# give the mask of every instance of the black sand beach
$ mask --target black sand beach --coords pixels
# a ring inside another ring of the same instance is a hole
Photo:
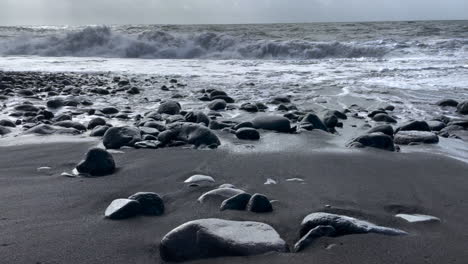
[[[300,253],[274,253],[250,257],[235,257],[199,260],[191,263],[465,263],[468,258],[466,247],[468,239],[466,216],[468,212],[467,195],[468,191],[467,164],[449,158],[427,154],[392,153],[372,150],[340,152],[263,152],[235,153],[220,149],[204,151],[178,148],[159,150],[144,150],[124,149],[124,154],[113,154],[118,168],[116,174],[98,178],[71,178],[59,175],[65,171],[70,171],[94,143],[57,143],[3,147],[0,156],[0,198],[2,202],[0,213],[0,254],[2,263],[161,263],[158,246],[163,236],[177,226],[191,220],[205,218],[215,218],[258,221],[270,224],[290,246],[298,240],[300,223],[303,217],[310,213],[319,211],[343,214],[367,220],[377,224],[406,230],[410,235],[393,237],[374,234],[352,235],[333,238],[322,238]],[[273,200],[274,213],[259,214],[243,211],[220,211],[217,203],[200,204],[196,199],[209,188],[184,186],[183,181],[190,176],[199,173],[213,176],[217,185],[231,183],[251,193],[263,193]],[[161,194],[166,205],[165,215],[158,217],[140,217],[119,221],[104,220],[104,210],[113,199],[128,196],[139,191],[151,191]],[[396,213],[419,213],[439,217],[442,222],[422,223],[410,223],[395,217]],[[266,178],[276,179],[277,184],[265,185]],[[302,178],[304,182],[286,182],[287,178]],[[51,171],[36,171],[41,166],[51,166]]]

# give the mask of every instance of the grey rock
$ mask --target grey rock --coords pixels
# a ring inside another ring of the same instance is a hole
[[[163,200],[158,194],[151,192],[139,192],[127,198],[130,199],[135,200],[139,202],[140,204],[141,209],[141,213],[145,215],[158,216],[164,214],[165,207],[164,204]]]
[[[93,148],[88,151],[84,160],[79,163],[76,168],[78,172],[91,175],[92,176],[102,176],[112,174],[115,170],[115,163],[113,157],[110,153],[103,149],[97,148]]]
[[[225,200],[221,203],[220,209],[221,211],[228,210],[246,210],[248,204],[252,196],[253,195],[251,195],[247,193],[242,193],[235,195],[232,197]]]
[[[407,145],[417,143],[434,144],[439,142],[439,139],[437,135],[431,132],[421,131],[401,131],[394,135],[395,136],[394,140],[396,144],[405,145]]]
[[[137,128],[124,126],[126,127],[112,127],[108,129],[105,133],[103,137],[103,142],[104,146],[108,149],[118,149],[124,146],[133,146],[135,142],[141,141],[141,133]]]
[[[115,220],[119,220],[128,218],[133,217],[137,215],[141,212],[141,206],[139,202],[135,200],[129,199],[116,199],[106,208],[105,213],[105,217],[109,219]]]
[[[291,131],[291,125],[289,119],[286,118],[282,116],[270,115],[263,115],[257,117],[253,119],[252,123],[254,128],[259,129],[271,130],[279,132],[283,132],[287,133]]]
[[[236,133],[237,138],[243,140],[259,140],[260,138],[260,134],[256,129],[252,128],[245,127],[237,130]]]
[[[273,228],[267,224],[256,222],[247,222],[233,221],[218,219],[201,219],[186,223],[176,228],[167,234],[162,240],[159,248],[161,257],[165,261],[174,262],[178,262],[210,258],[230,256],[249,256],[263,254],[269,252],[287,252],[287,246],[285,242]]]

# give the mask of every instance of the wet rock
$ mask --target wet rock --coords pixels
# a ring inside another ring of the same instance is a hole
[[[57,122],[69,120],[72,120],[72,116],[67,114],[61,114],[57,116],[53,119]]]
[[[245,103],[241,105],[240,109],[248,112],[254,113],[259,111],[258,107],[257,106],[257,105],[249,103]]]
[[[165,209],[164,203],[162,198],[157,194],[152,192],[139,192],[129,197],[128,199],[135,200],[139,202],[141,210],[141,213],[145,215],[155,216],[159,216],[163,214]]]
[[[4,119],[0,120],[0,126],[9,127],[16,127],[16,124],[12,121],[7,119]]]
[[[0,136],[3,136],[7,134],[11,133],[11,129],[7,128],[8,127],[2,126],[0,124]]]
[[[106,124],[106,120],[102,118],[98,117],[96,118],[94,118],[90,120],[87,126],[87,129],[93,129],[98,126],[105,126]]]
[[[325,116],[329,116],[333,115],[337,117],[339,119],[345,120],[347,119],[347,115],[344,113],[337,110],[329,110],[325,115]]]
[[[47,102],[46,104],[48,108],[56,109],[64,106],[64,100],[60,98],[55,98],[57,99],[52,99],[48,101]]]
[[[136,142],[141,141],[141,133],[137,128],[124,126],[126,127],[112,127],[107,130],[103,137],[103,142],[104,146],[108,149],[118,149],[124,146],[133,146]]]
[[[348,147],[370,147],[391,151],[395,151],[395,147],[394,142],[392,137],[383,133],[379,132],[375,132],[377,133],[371,133],[357,137],[347,144]]]
[[[91,131],[90,136],[95,137],[100,137],[104,136],[105,132],[111,127],[107,125],[103,125],[105,126],[97,126]]]
[[[272,227],[266,224],[257,222],[247,222],[233,221],[218,219],[202,219],[186,223],[176,228],[167,234],[162,240],[160,246],[160,253],[162,260],[170,262],[178,262],[210,258],[230,256],[248,256],[262,254],[269,252],[287,252],[287,247],[286,243]]]
[[[142,135],[151,135],[157,137],[159,134],[159,130],[155,129],[157,128],[145,127],[140,127],[139,129]]]
[[[117,108],[113,107],[106,107],[100,110],[103,114],[107,115],[111,115],[119,113],[119,110]]]
[[[328,132],[328,128],[327,127],[317,115],[313,113],[307,113],[301,121],[301,125],[300,123],[301,128],[303,128],[307,125],[312,125],[306,130],[317,129],[322,130]],[[337,121],[336,117],[335,116],[335,121]]]
[[[218,147],[221,143],[218,137],[208,128],[204,126],[198,124],[190,123],[176,123],[168,125],[168,130],[170,130],[174,139],[182,141],[195,146],[196,147]]]
[[[440,121],[427,121],[427,123],[430,129],[430,131],[440,131],[447,126],[446,125],[446,124]]]
[[[333,129],[337,126],[338,122],[338,118],[336,116],[329,113],[328,113],[324,116],[323,121],[324,125],[329,129],[327,130]]]
[[[68,128],[73,128],[79,131],[85,131],[87,130],[85,126],[82,124],[78,122],[70,121],[66,120],[68,121],[62,121],[54,123],[55,126],[58,126]]]
[[[285,96],[276,96],[278,97],[274,97],[273,100],[269,103],[274,104],[286,104],[291,103],[291,101],[289,97]]]
[[[373,110],[375,111],[371,111],[368,115],[368,117],[373,118],[378,114],[386,114],[388,113],[384,110]]]
[[[377,114],[372,118],[375,121],[380,122],[397,123],[397,122],[394,118],[389,116],[389,115],[381,113]]]
[[[109,205],[105,211],[105,217],[114,220],[119,220],[128,218],[133,217],[137,215],[141,212],[141,206],[139,202],[135,200],[129,199],[116,199]]]
[[[398,133],[398,131],[431,131],[431,130],[427,122],[423,121],[411,121],[401,126],[396,129],[396,133]]]
[[[211,129],[216,130],[220,130],[225,128],[229,128],[233,125],[232,124],[223,122],[222,120],[221,122],[219,121],[214,120],[210,122],[209,127]]]
[[[241,128],[253,128],[253,123],[248,121],[244,122],[242,122],[238,124],[233,127],[234,130],[237,130]]]
[[[272,130],[274,131],[287,133],[291,131],[291,125],[289,119],[286,118],[282,116],[270,115],[263,115],[257,117],[253,119],[252,123],[254,128],[259,129]]]
[[[457,107],[459,103],[455,100],[451,99],[443,99],[441,100],[436,103],[438,106],[445,107],[449,106],[450,107]]]
[[[390,125],[380,125],[372,128],[368,131],[369,134],[374,133],[375,133],[379,132],[387,135],[391,137],[393,137],[394,133],[394,130],[392,126]]]
[[[136,87],[132,87],[125,92],[132,95],[133,95],[141,93],[140,92],[140,90]]]
[[[453,136],[454,134],[455,136],[457,132],[464,130],[464,127],[457,125],[448,125],[440,131],[438,133],[439,136],[447,138]]]
[[[246,210],[248,204],[252,196],[253,195],[251,195],[247,193],[239,193],[241,194],[234,195],[234,196],[223,201],[220,207],[221,212],[222,211],[227,210]]]
[[[14,110],[26,112],[38,112],[40,109],[37,107],[33,105],[29,104],[21,104],[23,105],[18,105],[14,107]]]
[[[77,130],[73,128],[67,128],[55,126],[53,126],[45,124],[41,124],[31,128],[26,131],[27,134],[50,135],[55,134],[63,134],[76,135],[81,133]]]
[[[222,100],[226,102],[227,103],[235,103],[235,100],[232,98],[228,96],[219,95],[217,96],[211,97],[211,100]]]
[[[259,140],[260,138],[260,133],[256,130],[257,129],[244,127],[237,130],[236,133],[237,138],[243,140]]]
[[[457,108],[457,112],[464,115],[468,115],[468,100],[466,101],[464,101],[458,104]]]
[[[162,114],[175,115],[179,114],[181,109],[181,105],[178,102],[170,100],[162,103],[160,105],[158,109],[158,113]]]
[[[188,112],[184,117],[187,122],[198,123],[202,123],[207,126],[209,125],[210,121],[209,117],[205,114],[202,112]]]
[[[219,110],[223,110],[225,109],[227,105],[225,101],[221,99],[218,99],[214,100],[208,104],[208,108],[211,110],[217,111]]]
[[[300,236],[303,237],[311,230],[319,226],[332,226],[335,230],[332,236],[340,236],[344,235],[357,234],[374,233],[388,235],[403,235],[407,234],[406,232],[401,230],[387,227],[379,226],[369,222],[347,216],[328,213],[318,212],[317,213],[313,213],[306,216],[301,223]]]
[[[107,151],[103,149],[97,148],[93,148],[88,151],[84,160],[79,163],[76,168],[79,173],[88,174],[92,176],[102,176],[112,174],[115,170],[115,163],[112,155]]]
[[[401,131],[396,134],[394,139],[396,144],[405,145],[413,144],[415,143],[434,144],[439,142],[439,139],[437,135],[431,132],[421,131]]]
[[[267,197],[261,194],[254,194],[249,201],[247,206],[247,210],[253,212],[259,213],[263,213],[272,212],[273,210],[271,203]]]

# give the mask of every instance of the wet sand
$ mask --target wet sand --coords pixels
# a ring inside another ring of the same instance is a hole
[[[381,225],[402,229],[411,233],[407,236],[391,237],[373,234],[344,236],[336,238],[322,238],[300,253],[273,253],[261,256],[224,258],[194,261],[190,263],[430,263],[466,263],[468,235],[468,204],[467,197],[468,189],[467,164],[447,157],[418,153],[391,153],[368,149],[337,152],[303,152],[296,150],[276,152],[213,150],[208,151],[176,148],[157,150],[143,150],[125,149],[123,154],[113,154],[118,167],[116,174],[99,178],[70,178],[59,175],[65,171],[70,171],[94,143],[78,143],[53,143],[2,147],[0,157],[0,254],[2,263],[161,263],[158,248],[161,238],[172,229],[190,220],[212,217],[235,220],[250,220],[264,222],[274,227],[290,246],[299,239],[299,228],[302,218],[312,212],[322,211],[338,213],[356,217]],[[262,214],[232,211],[219,212],[219,203],[199,204],[196,199],[210,187],[192,188],[184,186],[183,181],[196,172],[213,176],[217,184],[230,183],[251,193],[262,193],[275,200],[273,213]],[[106,220],[103,215],[105,208],[114,199],[128,196],[139,191],[152,191],[162,195],[166,206],[166,213],[160,217],[138,217],[121,221]],[[398,213],[419,213],[440,217],[441,223],[409,223],[393,216]],[[267,178],[276,179],[277,185],[263,185]],[[52,166],[50,171],[37,172],[37,167]],[[302,178],[305,182],[286,182],[287,178]]]

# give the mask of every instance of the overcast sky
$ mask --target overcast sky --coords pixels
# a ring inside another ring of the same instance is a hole
[[[261,23],[284,22],[312,22],[406,20],[425,20],[468,19],[468,0],[0,0],[0,25],[31,25],[40,24],[45,25],[62,24],[175,24],[216,23]]]

